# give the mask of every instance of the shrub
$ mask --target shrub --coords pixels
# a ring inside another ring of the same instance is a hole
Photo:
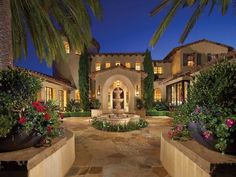
[[[136,108],[140,110],[143,108],[144,108],[144,101],[142,99],[138,98],[136,98]]]
[[[146,113],[147,116],[169,116],[169,111],[158,111],[154,108],[147,110]]]
[[[63,115],[65,117],[90,117],[91,116],[91,112],[87,111],[83,111],[85,112],[64,112]]]
[[[181,123],[185,126],[188,126],[189,123],[193,121],[201,125],[200,127],[202,135],[205,139],[212,139],[216,142],[215,144],[215,148],[222,152],[224,152],[228,145],[235,141],[236,141],[235,137],[231,136],[236,132],[236,117],[234,116],[236,113],[236,63],[223,62],[212,67],[208,70],[202,72],[198,75],[190,88],[190,97],[189,102],[179,107],[176,111],[174,115],[174,123],[177,124]]]
[[[236,113],[236,63],[224,62],[216,65],[210,69],[206,71],[201,72],[197,77],[193,83],[192,87],[190,87],[190,97],[192,102],[196,105],[206,106],[208,108],[215,107],[216,104],[220,107],[231,109],[232,113]]]
[[[130,121],[126,124],[113,124],[107,121],[103,120],[94,119],[92,122],[92,126],[96,128],[97,129],[105,131],[116,132],[124,132],[136,130],[147,127],[148,126],[148,122],[146,120],[142,119],[138,120],[140,121],[134,122]]]
[[[71,99],[68,103],[66,109],[66,111],[71,112],[79,112],[81,110],[80,105],[81,104],[77,101],[73,99]]]
[[[24,108],[28,106],[32,101],[36,99],[36,94],[40,91],[41,87],[41,80],[37,78],[32,76],[29,72],[19,69],[17,69],[9,68],[8,70],[4,70],[0,71],[0,91],[1,89],[0,96],[0,137],[5,137],[12,129],[17,123],[19,116],[19,112]]]
[[[97,99],[91,99],[90,104],[90,108],[93,109],[99,109],[101,105],[100,101]]]
[[[156,101],[158,102],[154,102],[154,108],[158,111],[168,111],[169,110],[169,106],[167,102]]]

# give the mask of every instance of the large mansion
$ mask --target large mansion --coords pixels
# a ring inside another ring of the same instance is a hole
[[[99,53],[99,44],[94,41],[92,46],[89,48],[90,56],[90,97],[99,99],[101,103],[101,108],[104,113],[110,112],[114,109],[113,100],[114,96],[113,91],[118,87],[122,89],[121,95],[124,100],[121,107],[127,112],[134,113],[136,110],[135,102],[136,98],[142,98],[144,91],[144,79],[147,75],[143,70],[143,62],[145,54],[141,52],[131,53]],[[233,47],[203,39],[201,40],[177,47],[170,51],[164,59],[160,60],[153,60],[153,67],[155,76],[154,87],[154,101],[166,101],[170,104],[174,105],[178,105],[187,100],[188,96],[187,90],[194,73],[212,64],[220,56],[225,55],[233,51]],[[43,88],[38,95],[38,99],[46,101],[52,99],[57,101],[61,108],[66,107],[68,100],[71,99],[80,100],[79,86],[78,84],[79,78],[78,71],[79,67],[80,53],[70,48],[69,45],[65,41],[65,46],[68,57],[67,59],[56,61],[53,65],[53,76],[48,76],[40,73],[32,72],[36,76],[40,77],[44,80],[43,84]]]

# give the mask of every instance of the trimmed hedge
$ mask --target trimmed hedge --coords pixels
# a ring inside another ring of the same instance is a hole
[[[64,112],[63,114],[65,118],[68,117],[90,117],[91,116],[91,112],[87,111],[83,112]]]
[[[144,128],[148,126],[148,122],[146,120],[142,119],[141,119],[137,122],[132,122],[130,121],[126,124],[113,124],[104,120],[102,120],[94,119],[92,122],[92,126],[97,129],[99,130],[111,132],[126,132],[136,130],[140,130],[138,129]]]
[[[147,111],[146,114],[148,116],[169,116],[170,114],[170,112],[168,111],[156,111],[150,110],[152,111]]]

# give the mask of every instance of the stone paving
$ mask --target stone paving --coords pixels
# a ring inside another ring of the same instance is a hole
[[[160,160],[160,135],[162,130],[169,127],[171,124],[171,119],[147,119],[149,123],[148,127],[141,130],[134,131],[123,133],[119,133],[105,132],[97,130],[90,125],[90,118],[69,118],[64,121],[64,126],[68,128],[74,132],[76,136],[76,158],[72,167],[66,176],[67,177],[170,177],[162,166]]]

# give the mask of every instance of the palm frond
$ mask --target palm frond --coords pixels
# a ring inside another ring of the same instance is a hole
[[[228,8],[230,1],[231,0],[221,0],[222,8],[221,12],[222,10],[222,15],[225,15],[228,9]]]
[[[156,6],[153,10],[150,11],[150,15],[153,16],[157,14],[158,13],[167,6],[170,2],[170,0],[162,0],[162,2]]]
[[[181,0],[175,0],[172,5],[171,8],[158,28],[155,32],[150,42],[150,44],[152,47],[155,46],[157,42],[169,24],[173,17],[176,13],[177,9],[183,4],[183,1]]]
[[[217,2],[216,0],[212,0],[211,2],[211,6],[208,14],[209,15],[212,13]]]
[[[195,10],[190,19],[185,27],[184,31],[181,36],[179,40],[180,43],[183,43],[188,35],[189,34],[196,23],[196,22],[206,6],[208,2],[208,0],[201,0],[201,1],[198,6]]]

